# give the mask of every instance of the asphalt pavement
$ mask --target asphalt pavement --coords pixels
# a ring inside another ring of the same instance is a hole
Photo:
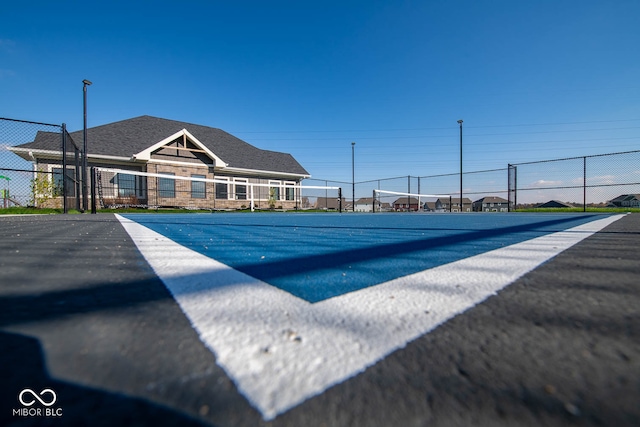
[[[0,217],[0,425],[106,425],[305,426],[510,426],[571,425],[638,426],[640,417],[640,214],[628,215],[517,280],[501,292],[398,350],[373,366],[268,422],[246,401],[200,340],[182,311],[112,214]],[[29,398],[27,388],[49,403],[42,391],[50,388],[57,395],[49,416],[21,415]]]

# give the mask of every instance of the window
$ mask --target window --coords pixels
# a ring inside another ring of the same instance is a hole
[[[52,168],[53,176],[53,196],[63,196],[63,181],[62,168]],[[76,192],[75,185],[75,170],[67,168],[66,172],[67,182],[67,196],[75,196]]]
[[[117,176],[117,182],[118,194],[120,197],[133,196],[136,194],[135,181],[135,176],[126,174],[122,174],[118,173]]]
[[[145,197],[146,180],[144,176],[140,176],[127,174],[117,173],[114,178],[114,184],[116,184],[119,197],[137,197],[141,198]]]
[[[191,198],[198,199],[206,199],[206,182],[202,181],[191,181]],[[192,178],[205,179],[206,177],[205,175],[195,174],[190,175]]]
[[[287,201],[291,201],[295,200],[295,188],[293,183],[286,183],[285,186],[285,198]]]
[[[247,200],[247,185],[241,184],[235,184],[235,190],[236,200]],[[246,181],[239,181],[241,182],[245,182],[246,184]]]
[[[175,180],[171,178],[163,178],[159,177],[158,180],[158,193],[159,197],[166,198],[175,198]],[[161,172],[162,175],[174,176],[176,174],[167,172]]]
[[[228,184],[226,183],[216,183],[215,188],[215,198],[218,199],[228,199]]]
[[[281,183],[277,181],[272,181],[269,183],[271,186],[269,189],[269,199],[275,201],[280,200],[280,185]]]

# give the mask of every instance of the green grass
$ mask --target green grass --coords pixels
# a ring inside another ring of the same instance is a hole
[[[21,207],[10,207],[8,208],[0,208],[0,215],[16,215],[20,214],[24,215],[29,214],[40,214],[44,215],[49,214],[62,214],[64,209],[50,208]],[[69,213],[74,214],[79,214],[81,211],[73,210],[69,210]]]
[[[605,213],[640,213],[640,208],[608,208],[604,207],[600,208],[591,207],[587,207],[586,212]],[[578,208],[574,207],[575,208],[536,208],[518,209],[514,212],[551,212],[555,213],[562,212],[584,212],[582,207]]]

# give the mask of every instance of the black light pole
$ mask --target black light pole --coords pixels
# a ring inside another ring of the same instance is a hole
[[[354,156],[354,152],[355,142],[351,142],[352,148],[352,211],[355,212],[355,169]]]
[[[460,199],[459,204],[460,208],[460,212],[463,212],[463,200],[462,202],[463,196],[463,173],[462,152],[463,154],[462,145],[462,128],[463,120],[461,119],[456,122],[459,124],[460,130]]]
[[[88,211],[88,203],[87,170],[88,166],[87,155],[87,87],[93,83],[86,79],[83,82],[83,153],[82,160],[83,158],[82,169],[82,179],[83,211]]]

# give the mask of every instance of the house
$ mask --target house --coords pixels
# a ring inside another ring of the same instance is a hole
[[[355,212],[380,212],[387,211],[391,210],[391,206],[389,203],[385,202],[376,201],[375,210],[374,207],[374,201],[373,197],[367,197],[356,200],[355,205]]]
[[[468,198],[462,198],[462,210],[460,204],[460,198],[450,197],[452,198],[439,198],[436,202],[437,206],[440,211],[463,212],[471,212],[473,207],[472,201]],[[451,203],[451,206],[448,205]]]
[[[420,208],[418,199],[413,197],[401,197],[393,202],[393,209],[396,211],[418,211]]]
[[[640,194],[623,194],[609,201],[609,206],[615,207],[628,208],[640,208]]]
[[[562,202],[555,200],[551,200],[547,202],[539,205],[538,204],[537,208],[572,208],[575,207],[567,203]]]
[[[351,204],[347,204],[344,197],[340,199],[341,198],[335,197],[317,197],[314,205],[313,206],[314,209],[323,210],[335,210],[342,211],[351,209]]]
[[[162,188],[162,184],[151,183],[148,177],[122,173],[109,177],[108,189],[105,198],[135,200],[142,204],[151,204],[151,198],[159,206],[202,206],[226,209],[236,209],[247,205],[247,183],[267,183],[255,197],[255,201],[264,205],[274,200],[277,204],[285,208],[297,207],[300,202],[292,187],[311,175],[289,154],[260,149],[220,129],[150,116],[142,116],[87,129],[88,166],[105,167],[180,177],[192,177],[217,180],[214,187],[211,183],[197,185],[197,191],[172,192]],[[60,186],[62,181],[62,156],[59,135],[39,131],[34,141],[14,147],[8,147],[11,151],[34,164],[34,171],[50,172],[54,186]],[[69,134],[74,141],[83,141],[83,130]],[[76,171],[69,165],[65,174],[73,178]]]
[[[494,196],[489,196],[476,200],[473,204],[473,211],[478,212],[509,212],[509,204],[508,200],[500,197]]]
[[[434,202],[429,201],[427,202],[425,202],[423,206],[423,210],[426,212],[436,212],[437,210],[437,201],[432,201]]]

